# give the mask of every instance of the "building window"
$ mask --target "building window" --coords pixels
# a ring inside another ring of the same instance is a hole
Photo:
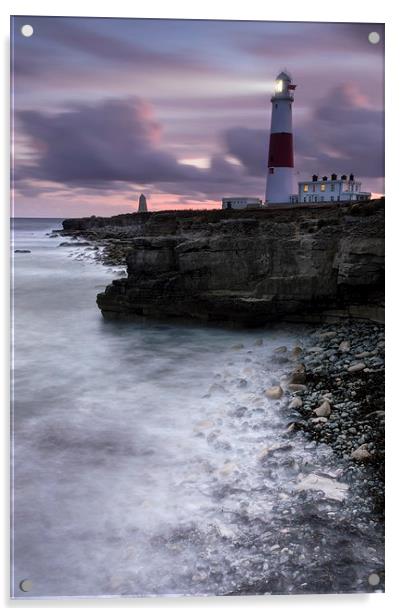
[[[331,196],[331,201],[334,201],[334,196]]]
[[[325,184],[321,184],[320,188],[321,192],[325,192],[326,190],[326,186]]]
[[[308,184],[304,184],[303,189],[304,192],[308,192]]]
[[[319,201],[318,200],[317,196],[315,196],[314,199],[315,202]]]
[[[332,193],[335,189],[335,186],[332,182],[331,187],[331,188]]]
[[[316,185],[314,184],[313,183],[312,188],[313,192],[317,191],[316,190]]]

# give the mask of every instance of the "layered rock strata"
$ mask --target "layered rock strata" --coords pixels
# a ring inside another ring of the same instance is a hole
[[[107,219],[90,218],[64,221],[65,231],[95,238],[99,236],[124,243],[128,278],[116,280],[97,296],[97,302],[105,317],[121,318],[139,315],[157,317],[189,317],[206,321],[235,322],[247,325],[258,325],[281,318],[316,320],[351,316],[379,321],[383,319],[384,255],[384,199],[363,204],[284,207],[261,210],[231,212],[221,211],[166,212],[124,215]]]

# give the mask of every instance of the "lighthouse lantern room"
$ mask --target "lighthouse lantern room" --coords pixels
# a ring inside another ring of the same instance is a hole
[[[281,72],[277,77],[275,83],[275,91],[271,99],[272,106],[270,139],[268,159],[268,168],[266,188],[266,205],[273,203],[283,203],[290,202],[290,197],[293,192],[293,170],[294,166],[292,124],[292,106],[294,99],[293,93],[296,87],[292,82],[291,77],[285,72]]]

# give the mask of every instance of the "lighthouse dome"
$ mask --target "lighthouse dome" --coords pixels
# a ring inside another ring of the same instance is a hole
[[[291,77],[286,72],[282,71],[276,78],[276,80],[279,80],[291,82]]]

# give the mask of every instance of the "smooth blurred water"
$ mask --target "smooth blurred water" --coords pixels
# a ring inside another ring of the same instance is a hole
[[[34,585],[28,596],[188,594],[210,594],[229,591],[241,581],[241,567],[233,540],[240,531],[231,520],[246,509],[248,517],[268,524],[275,504],[291,495],[300,467],[328,469],[329,448],[319,447],[317,453],[307,450],[302,435],[293,440],[290,465],[288,452],[280,454],[284,462],[269,473],[260,464],[261,449],[279,443],[287,421],[280,402],[270,402],[262,393],[267,386],[278,381],[283,371],[268,362],[273,347],[300,343],[294,329],[274,328],[260,333],[185,325],[104,322],[95,302],[96,295],[117,274],[90,259],[91,249],[60,247],[61,238],[45,235],[61,225],[59,220],[14,220],[14,249],[29,249],[31,253],[14,253],[13,463],[13,595],[27,597],[19,588],[20,580],[31,579]],[[256,338],[263,338],[263,346],[255,345]]]

